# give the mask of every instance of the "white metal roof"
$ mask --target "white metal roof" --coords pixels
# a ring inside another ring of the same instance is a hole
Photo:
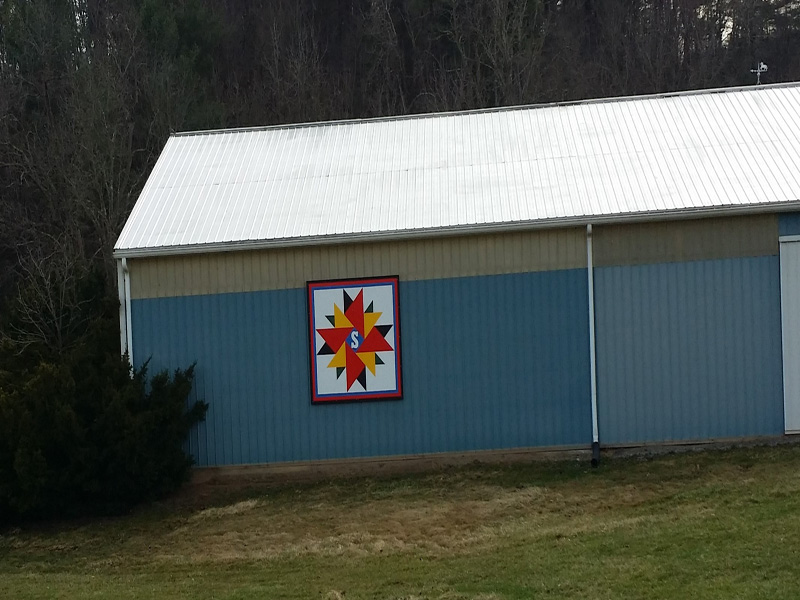
[[[640,219],[800,208],[800,83],[431,115],[179,134],[170,137],[114,248],[117,257],[402,237],[519,227],[529,228]]]

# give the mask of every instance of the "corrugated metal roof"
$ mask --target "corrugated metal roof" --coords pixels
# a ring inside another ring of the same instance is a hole
[[[510,227],[539,227],[685,215],[800,207],[800,83],[432,115],[179,134],[170,137],[115,246],[117,257],[411,236]]]

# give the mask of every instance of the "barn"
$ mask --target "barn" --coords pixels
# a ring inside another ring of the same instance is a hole
[[[196,365],[195,396],[209,402],[208,418],[193,431],[187,445],[199,466],[290,463],[510,450],[581,449],[773,437],[800,432],[800,84],[794,83],[451,113],[174,134],[169,138],[115,246],[119,279],[121,344],[136,366],[148,361],[150,371]]]

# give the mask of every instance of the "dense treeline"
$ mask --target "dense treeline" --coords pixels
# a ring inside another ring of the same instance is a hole
[[[800,79],[800,0],[248,0],[0,0],[0,297],[7,301],[22,295],[16,323],[5,327],[5,338],[18,345],[40,344],[59,350],[79,339],[91,315],[82,310],[80,284],[93,269],[112,281],[111,247],[169,131],[436,111],[745,84],[755,81],[749,70],[760,60],[770,65],[765,81]]]
[[[58,365],[85,348],[97,326],[112,327],[114,317],[115,274],[111,248],[170,131],[414,113],[746,84],[755,82],[750,70],[761,60],[770,66],[764,82],[800,80],[800,0],[0,0],[0,341],[0,382],[33,372],[44,363]],[[106,353],[119,351],[110,341]]]

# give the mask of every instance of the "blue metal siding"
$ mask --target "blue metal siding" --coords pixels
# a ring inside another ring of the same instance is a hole
[[[788,213],[779,215],[778,225],[779,223],[779,236],[800,235],[800,213]]]
[[[314,406],[310,402],[306,291],[302,289],[134,300],[132,306],[134,356],[139,362],[151,357],[151,370],[180,368],[197,361],[195,395],[210,403],[207,420],[192,433],[189,446],[200,466],[520,447],[589,444],[591,437],[586,270],[573,270],[419,281],[400,281],[400,307],[404,400]]]
[[[601,443],[609,444],[781,434],[783,430],[779,258],[775,256],[675,263],[596,268],[595,283],[599,422]]]

